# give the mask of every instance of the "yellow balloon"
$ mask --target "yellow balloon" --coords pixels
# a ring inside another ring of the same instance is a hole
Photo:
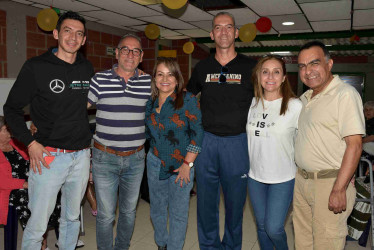
[[[160,30],[158,26],[155,24],[151,24],[147,25],[145,29],[145,33],[146,37],[152,40],[154,40],[158,38],[160,34]]]
[[[187,54],[191,54],[194,50],[194,44],[191,42],[186,42],[183,46],[183,51]]]
[[[52,31],[56,27],[58,19],[58,15],[57,15],[56,11],[51,8],[47,8],[40,11],[37,16],[37,21],[38,25],[42,30],[47,31]]]
[[[252,23],[249,23],[242,26],[239,31],[239,37],[242,42],[250,42],[254,40],[256,36],[257,32],[257,30],[256,25]]]
[[[187,2],[187,0],[162,0],[163,3],[167,8],[172,9],[179,9],[183,7]]]

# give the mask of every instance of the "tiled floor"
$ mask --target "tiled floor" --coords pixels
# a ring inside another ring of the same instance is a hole
[[[149,204],[143,200],[140,200],[138,205],[134,233],[131,242],[130,250],[153,250],[157,249],[156,245],[153,238],[153,228],[150,220],[149,213],[150,213]],[[248,198],[244,211],[243,234],[243,250],[260,250],[257,240],[256,229],[252,212]],[[198,250],[199,248],[198,244],[196,218],[196,196],[191,198],[189,216],[189,221],[184,249],[185,250]],[[85,247],[81,249],[92,250],[96,249],[95,230],[95,218],[91,215],[88,203],[86,202],[84,206],[84,219],[85,235],[79,238],[85,242]],[[286,222],[286,230],[288,237],[288,243],[290,250],[294,250],[294,240],[292,224],[289,216]],[[348,242],[345,249],[348,250],[358,249],[356,250],[370,249],[370,238],[366,248],[361,247],[355,242]],[[49,231],[48,243],[49,249],[57,249],[54,245],[56,241],[54,231]],[[221,237],[223,232],[224,220],[224,215],[223,217],[224,208],[221,200],[220,213],[220,221]],[[0,226],[0,249],[3,249],[3,230]],[[20,230],[18,237],[18,248],[20,250],[22,234],[22,230]]]

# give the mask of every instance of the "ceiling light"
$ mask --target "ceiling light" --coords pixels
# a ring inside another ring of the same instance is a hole
[[[270,52],[270,54],[281,55],[288,55],[292,53],[289,51],[278,51],[276,52]]]
[[[328,47],[333,46],[331,44],[327,44],[324,46]]]
[[[289,21],[287,22],[283,22],[282,25],[287,26],[294,25],[294,22]]]

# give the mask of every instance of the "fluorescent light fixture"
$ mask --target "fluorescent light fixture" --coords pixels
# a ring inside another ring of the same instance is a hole
[[[282,25],[287,26],[295,25],[294,24],[294,22],[289,21],[287,22],[283,22]]]
[[[327,44],[324,46],[328,47],[333,46],[331,44]]]
[[[292,53],[289,51],[278,51],[276,52],[270,52],[270,54],[281,55],[288,55]]]

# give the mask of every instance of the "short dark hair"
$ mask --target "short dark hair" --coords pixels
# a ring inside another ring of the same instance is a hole
[[[141,38],[135,34],[131,33],[126,33],[128,34],[123,35],[120,40],[117,47],[119,48],[123,40],[124,40],[129,37],[131,37],[135,39],[139,42],[140,46],[140,49],[142,49],[142,45]]]
[[[85,27],[86,21],[79,13],[71,11],[67,11],[59,17],[56,27],[56,30],[60,32],[61,26],[64,20],[69,19],[71,19],[79,21],[83,24],[84,28],[84,32],[86,32],[86,25]]]
[[[235,19],[233,15],[231,13],[223,11],[224,12],[220,12],[215,15],[212,21],[212,29],[214,29],[214,22],[217,17],[225,15],[230,17],[232,19],[234,27],[236,27],[235,24]]]
[[[328,61],[331,57],[331,56],[324,43],[323,43],[319,41],[315,40],[316,41],[312,41],[305,44],[300,48],[299,55],[304,50],[308,49],[312,47],[317,47],[321,48],[324,54],[326,61]]]

